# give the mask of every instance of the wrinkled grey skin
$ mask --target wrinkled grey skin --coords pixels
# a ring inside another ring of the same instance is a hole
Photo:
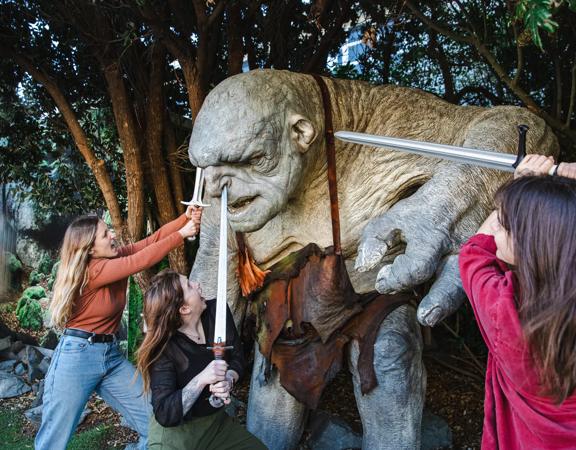
[[[381,324],[375,347],[375,366],[380,384],[366,396],[360,394],[356,366],[358,355],[357,342],[349,347],[349,361],[354,380],[356,398],[364,429],[364,449],[420,447],[420,426],[425,387],[425,371],[421,360],[422,344],[416,317],[424,325],[433,325],[457,309],[464,297],[458,273],[457,252],[464,241],[473,234],[492,207],[493,192],[510,174],[402,153],[337,142],[336,154],[342,242],[342,248],[353,285],[357,292],[376,290],[386,293],[408,290],[426,281],[435,280],[416,311],[408,306],[398,309]],[[202,282],[206,297],[216,296],[219,194],[223,185],[228,185],[229,223],[233,231],[241,231],[259,266],[266,268],[312,241],[323,248],[332,244],[324,145],[324,124],[320,90],[310,76],[283,71],[262,70],[227,78],[209,94],[197,118],[188,150],[192,165],[206,168],[207,202],[213,205],[204,212],[199,249],[191,277]],[[377,86],[346,80],[327,80],[332,102],[334,130],[348,130],[508,152],[517,151],[517,124],[529,124],[527,148],[550,153],[557,152],[557,141],[541,120],[524,109],[513,107],[480,108],[454,106],[422,91],[390,86]],[[306,409],[281,388],[277,375],[266,384],[263,380],[261,358],[257,353],[248,408],[248,428],[272,449],[288,449],[297,446],[306,417]],[[238,318],[242,312],[236,275],[237,247],[229,232],[228,302]]]

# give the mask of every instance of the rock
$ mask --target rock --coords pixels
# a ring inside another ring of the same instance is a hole
[[[0,351],[2,351],[11,347],[12,341],[11,337],[9,336],[7,336],[0,339]]]
[[[423,414],[422,425],[421,450],[431,450],[441,448],[452,448],[452,433],[450,428],[446,421],[440,417],[433,414],[425,409]]]
[[[32,386],[34,392],[35,390],[36,392],[36,396],[31,405],[31,409],[37,406],[42,405],[43,401],[43,394],[44,392],[45,380],[43,379],[36,383]]]
[[[13,342],[11,350],[13,353],[18,354],[21,350],[25,348],[26,344],[23,342],[18,340]]]
[[[307,444],[311,450],[339,450],[362,447],[362,436],[354,432],[349,425],[342,420],[327,413],[321,410],[312,413],[309,428],[310,436],[308,439]],[[422,427],[421,450],[431,450],[441,448],[452,448],[452,433],[447,423],[441,418],[431,413],[427,410],[424,410],[422,422]]]
[[[12,331],[0,318],[0,338],[3,338],[7,336],[11,337],[13,341],[21,341],[21,343],[32,345],[38,345],[37,339],[28,334],[16,332]],[[0,352],[0,356],[4,356],[4,360],[5,359],[15,359],[13,358],[8,358],[3,355],[1,350]]]
[[[340,450],[354,448],[362,448],[362,436],[354,432],[348,424],[341,419],[334,417],[323,411],[319,410],[312,413],[310,424],[310,436],[307,443],[312,450]]]
[[[18,361],[14,368],[14,373],[19,376],[23,376],[27,371],[27,367],[25,364],[20,361]]]
[[[42,415],[42,411],[43,405],[41,404],[39,405],[31,408],[25,411],[24,414],[27,419],[33,423],[38,425],[41,423]]]
[[[49,329],[42,337],[40,341],[40,346],[46,349],[49,349],[54,350],[56,347],[59,341],[59,336],[55,331],[54,329]]]
[[[3,372],[0,372],[0,398],[9,398],[18,396],[30,391],[31,391],[31,387],[24,383],[20,378],[15,375]]]
[[[14,367],[18,361],[14,359],[9,359],[11,360],[1,361],[0,364],[0,371],[10,372],[13,371]]]
[[[40,246],[38,242],[27,236],[18,236],[16,243],[16,253],[19,259],[27,266],[37,269],[42,261],[47,257],[51,257],[49,251]]]
[[[35,346],[33,347],[45,357],[51,359],[53,355],[54,351],[54,350],[40,346]]]

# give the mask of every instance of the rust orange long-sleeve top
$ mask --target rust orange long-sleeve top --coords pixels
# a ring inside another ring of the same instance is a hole
[[[183,238],[177,231],[184,226],[187,220],[184,214],[178,218],[162,227],[153,234],[145,239],[120,248],[116,258],[94,258],[89,261],[87,269],[89,273],[88,284],[74,303],[71,317],[65,327],[80,329],[100,334],[112,334],[117,331],[126,302],[126,292],[128,277],[140,271],[151,267],[162,260],[169,252],[183,243]]]

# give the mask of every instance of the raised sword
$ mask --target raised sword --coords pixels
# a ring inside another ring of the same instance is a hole
[[[339,131],[334,134],[337,139],[347,142],[386,148],[392,150],[397,150],[429,157],[433,157],[504,171],[513,172],[518,165],[526,155],[526,134],[528,129],[528,125],[518,125],[519,138],[517,154],[502,153],[494,151],[427,142],[348,131]],[[550,169],[550,174],[555,173],[556,165]]]
[[[221,199],[219,248],[218,265],[218,275],[215,320],[213,344],[208,348],[213,351],[215,360],[220,360],[224,359],[225,351],[233,346],[226,346],[227,310],[227,231],[228,224],[227,217],[227,188],[225,185],[222,190]],[[216,397],[212,394],[209,399],[210,404],[214,407],[218,408],[224,406],[224,402],[221,398]]]
[[[196,175],[193,196],[190,201],[181,201],[181,203],[188,206],[193,205],[191,206],[206,207],[211,205],[203,203],[203,197],[205,182],[204,174],[204,170],[198,167],[196,170]],[[194,241],[196,238],[196,236],[185,238],[189,241]]]

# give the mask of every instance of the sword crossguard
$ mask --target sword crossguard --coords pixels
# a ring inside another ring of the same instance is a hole
[[[211,206],[210,204],[206,204],[201,201],[196,200],[192,199],[191,201],[181,201],[181,205],[182,204],[189,206],[207,207]]]

